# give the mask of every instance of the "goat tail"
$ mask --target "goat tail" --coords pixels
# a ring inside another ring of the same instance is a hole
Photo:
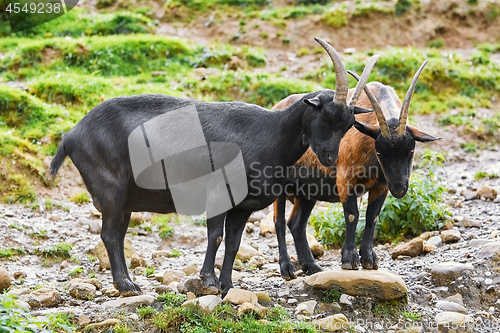
[[[55,156],[52,160],[50,164],[50,170],[49,172],[52,178],[55,178],[58,171],[64,161],[65,157],[68,155],[65,148],[64,143],[64,137],[58,148],[57,152]]]

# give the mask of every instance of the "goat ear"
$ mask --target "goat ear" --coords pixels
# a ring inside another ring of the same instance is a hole
[[[355,106],[354,107],[354,114],[356,114],[369,113],[375,111],[372,109],[366,109],[361,107]]]
[[[376,140],[379,136],[381,132],[380,128],[378,127],[355,120],[354,127],[359,131],[364,134],[369,136]]]
[[[435,141],[441,139],[440,137],[436,137],[426,133],[422,132],[415,127],[410,125],[407,125],[407,128],[410,133],[415,140],[421,142],[426,142]]]
[[[304,103],[314,108],[319,108],[321,105],[321,101],[319,97],[317,96],[315,96],[315,97],[307,99],[304,99]]]

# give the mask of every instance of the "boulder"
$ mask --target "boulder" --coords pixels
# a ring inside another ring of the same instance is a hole
[[[295,310],[295,314],[309,315],[313,315],[318,301],[312,300],[304,302],[298,304]]]
[[[191,304],[193,304],[207,310],[212,311],[215,307],[221,303],[222,303],[222,300],[220,296],[214,295],[207,295],[191,300],[189,300],[183,303],[183,306],[187,306]]]
[[[456,312],[460,313],[467,314],[467,311],[465,307],[461,305],[454,302],[443,300],[436,302],[436,307],[443,311],[447,311]]]
[[[223,303],[230,303],[236,305],[240,305],[244,303],[250,303],[254,305],[258,305],[258,297],[252,292],[245,290],[241,289],[231,288],[226,295],[223,300]]]
[[[450,280],[455,278],[461,275],[465,271],[470,271],[474,270],[474,266],[468,262],[467,264],[452,262],[444,262],[439,264],[438,264],[431,269],[431,275],[435,281],[440,281],[445,284]]]
[[[350,324],[346,316],[342,314],[335,314],[322,319],[318,319],[313,322],[315,328],[318,328],[325,331],[329,332],[333,332],[341,330],[346,331],[350,329]]]
[[[180,280],[178,285],[177,286],[178,291],[181,293],[186,294],[189,292],[191,292],[198,296],[202,296],[202,281],[200,277],[196,276],[186,276]]]
[[[110,269],[109,257],[106,249],[104,244],[101,240],[92,251],[95,254],[99,260],[99,264],[102,269]],[[124,247],[125,253],[125,257],[129,259],[135,254],[133,248],[131,241],[129,239],[125,238]]]
[[[477,258],[481,258],[490,259],[497,261],[499,261],[500,259],[500,242],[498,241],[496,242],[490,242],[483,245],[476,255]]]
[[[319,243],[313,235],[307,234],[307,239],[312,253],[315,258],[322,256],[324,254],[325,250],[322,244]]]
[[[38,307],[55,307],[62,303],[62,299],[58,291],[54,289],[50,288],[42,287],[44,288],[39,289],[21,297],[20,299],[27,302],[30,306],[35,308]]]
[[[419,255],[423,252],[423,241],[421,238],[417,237],[406,243],[400,244],[390,251],[392,258],[395,259],[400,255],[415,257]]]
[[[483,185],[485,186],[481,186],[477,191],[477,194],[480,199],[486,201],[494,201],[496,198],[498,194],[497,190],[487,185]]]
[[[438,327],[439,331],[444,332],[474,332],[474,323],[473,319],[469,316],[461,313],[445,311],[436,315],[435,320]]]
[[[84,283],[82,279],[72,279],[69,284],[68,287],[68,291],[71,296],[77,299],[86,300],[93,299],[96,293],[97,288],[92,284],[86,283]]]
[[[383,300],[388,300],[397,299],[405,295],[408,291],[403,279],[399,276],[384,269],[355,271],[357,270],[346,270],[338,269],[336,270],[319,272],[304,279],[305,284],[317,289],[327,289],[338,288],[344,293],[354,296],[374,297]]]
[[[8,271],[3,268],[0,268],[0,292],[4,290],[9,288],[11,285],[12,284],[11,279],[8,273]]]
[[[174,270],[168,270],[163,273],[162,282],[163,284],[168,285],[173,282],[178,282],[183,278],[187,275],[186,274],[184,271]]]
[[[136,296],[119,298],[115,300],[109,301],[102,303],[105,309],[116,308],[122,306],[127,306],[131,308],[134,308],[140,305],[148,304],[148,305],[153,303],[155,301],[155,297],[150,295],[138,295],[140,296]]]
[[[451,229],[449,230],[445,230],[441,232],[441,236],[442,242],[448,244],[448,243],[452,243],[459,242],[461,239],[461,234],[459,230]]]

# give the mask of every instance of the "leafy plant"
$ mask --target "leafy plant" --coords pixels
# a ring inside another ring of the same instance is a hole
[[[84,271],[85,270],[81,267],[77,267],[77,268],[70,272],[69,273],[70,276],[74,276],[82,274]]]
[[[177,294],[165,292],[157,297],[157,300],[164,303],[164,306],[175,307],[182,305],[186,300],[187,299],[185,295],[181,294]]]
[[[26,250],[22,247],[16,248],[9,247],[11,248],[6,248],[0,249],[0,258],[9,258],[18,255],[22,255],[26,254]]]
[[[152,266],[147,266],[145,270],[145,275],[148,276],[149,276],[155,273],[156,271],[156,267]]]
[[[81,204],[89,202],[89,196],[87,192],[81,192],[70,196],[69,200],[75,203],[80,204]]]
[[[56,244],[47,249],[48,248],[36,248],[34,253],[42,256],[46,258],[62,259],[66,259],[71,258],[70,252],[73,248],[73,244],[70,244],[65,242],[61,242],[61,243]]]
[[[412,5],[411,0],[398,0],[394,8],[396,16],[401,16],[405,13],[411,9]]]
[[[173,226],[172,228],[169,224],[172,215],[168,214],[166,215],[160,215],[154,216],[152,220],[153,224],[157,224],[158,226],[159,235],[161,239],[166,239],[172,236],[174,232]]]
[[[145,318],[150,317],[158,312],[157,310],[151,307],[147,306],[145,306],[137,308],[137,315],[141,318]]]
[[[435,48],[440,48],[444,47],[444,42],[441,38],[437,38],[437,39],[432,40],[428,42],[428,47]]]
[[[333,288],[331,289],[330,289],[322,291],[321,300],[326,303],[330,303],[337,302],[339,301],[342,294],[342,293],[339,289]]]
[[[30,310],[17,302],[13,296],[4,295],[0,295],[0,332],[25,333],[29,333],[33,332],[29,327],[34,325],[44,332],[48,332],[41,329],[49,324],[47,321],[40,320],[29,315]]]
[[[495,173],[491,173],[491,174],[487,172],[481,171],[476,172],[474,179],[477,180],[475,181],[485,178],[499,178],[499,175]]]
[[[417,166],[420,168],[412,173],[410,180],[410,185],[407,193],[405,197],[401,199],[397,199],[389,195],[379,216],[379,223],[377,226],[377,239],[382,242],[391,242],[399,239],[404,235],[418,235],[425,231],[437,230],[448,220],[451,214],[448,208],[448,205],[443,202],[443,195],[446,191],[440,180],[435,174],[435,170],[437,166],[441,166],[445,158],[439,153],[429,151],[423,154],[421,163]]]

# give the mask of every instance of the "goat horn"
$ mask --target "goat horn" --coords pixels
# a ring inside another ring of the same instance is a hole
[[[406,131],[406,125],[408,117],[409,111],[410,102],[417,82],[420,75],[423,69],[429,61],[426,59],[415,74],[411,84],[408,90],[402,105],[399,122],[398,129],[398,136],[404,135]]]
[[[336,104],[346,105],[347,96],[348,88],[348,79],[345,67],[342,60],[336,50],[330,45],[328,43],[317,37],[314,37],[315,41],[319,43],[326,51],[330,57],[334,65],[334,67],[336,78],[335,96],[334,101]]]
[[[349,108],[355,107],[354,106],[358,100],[366,84],[368,78],[375,64],[381,56],[379,55],[375,55],[370,58],[370,59],[364,69],[360,79],[358,81],[355,91],[351,97],[348,103]]]
[[[381,107],[379,103],[374,95],[370,89],[365,85],[364,87],[364,91],[368,97],[374,109],[374,111],[377,117],[381,132],[381,134],[385,137],[390,137],[390,134],[388,126],[384,115]],[[349,70],[347,72],[357,80],[360,81],[360,77],[355,73]]]

